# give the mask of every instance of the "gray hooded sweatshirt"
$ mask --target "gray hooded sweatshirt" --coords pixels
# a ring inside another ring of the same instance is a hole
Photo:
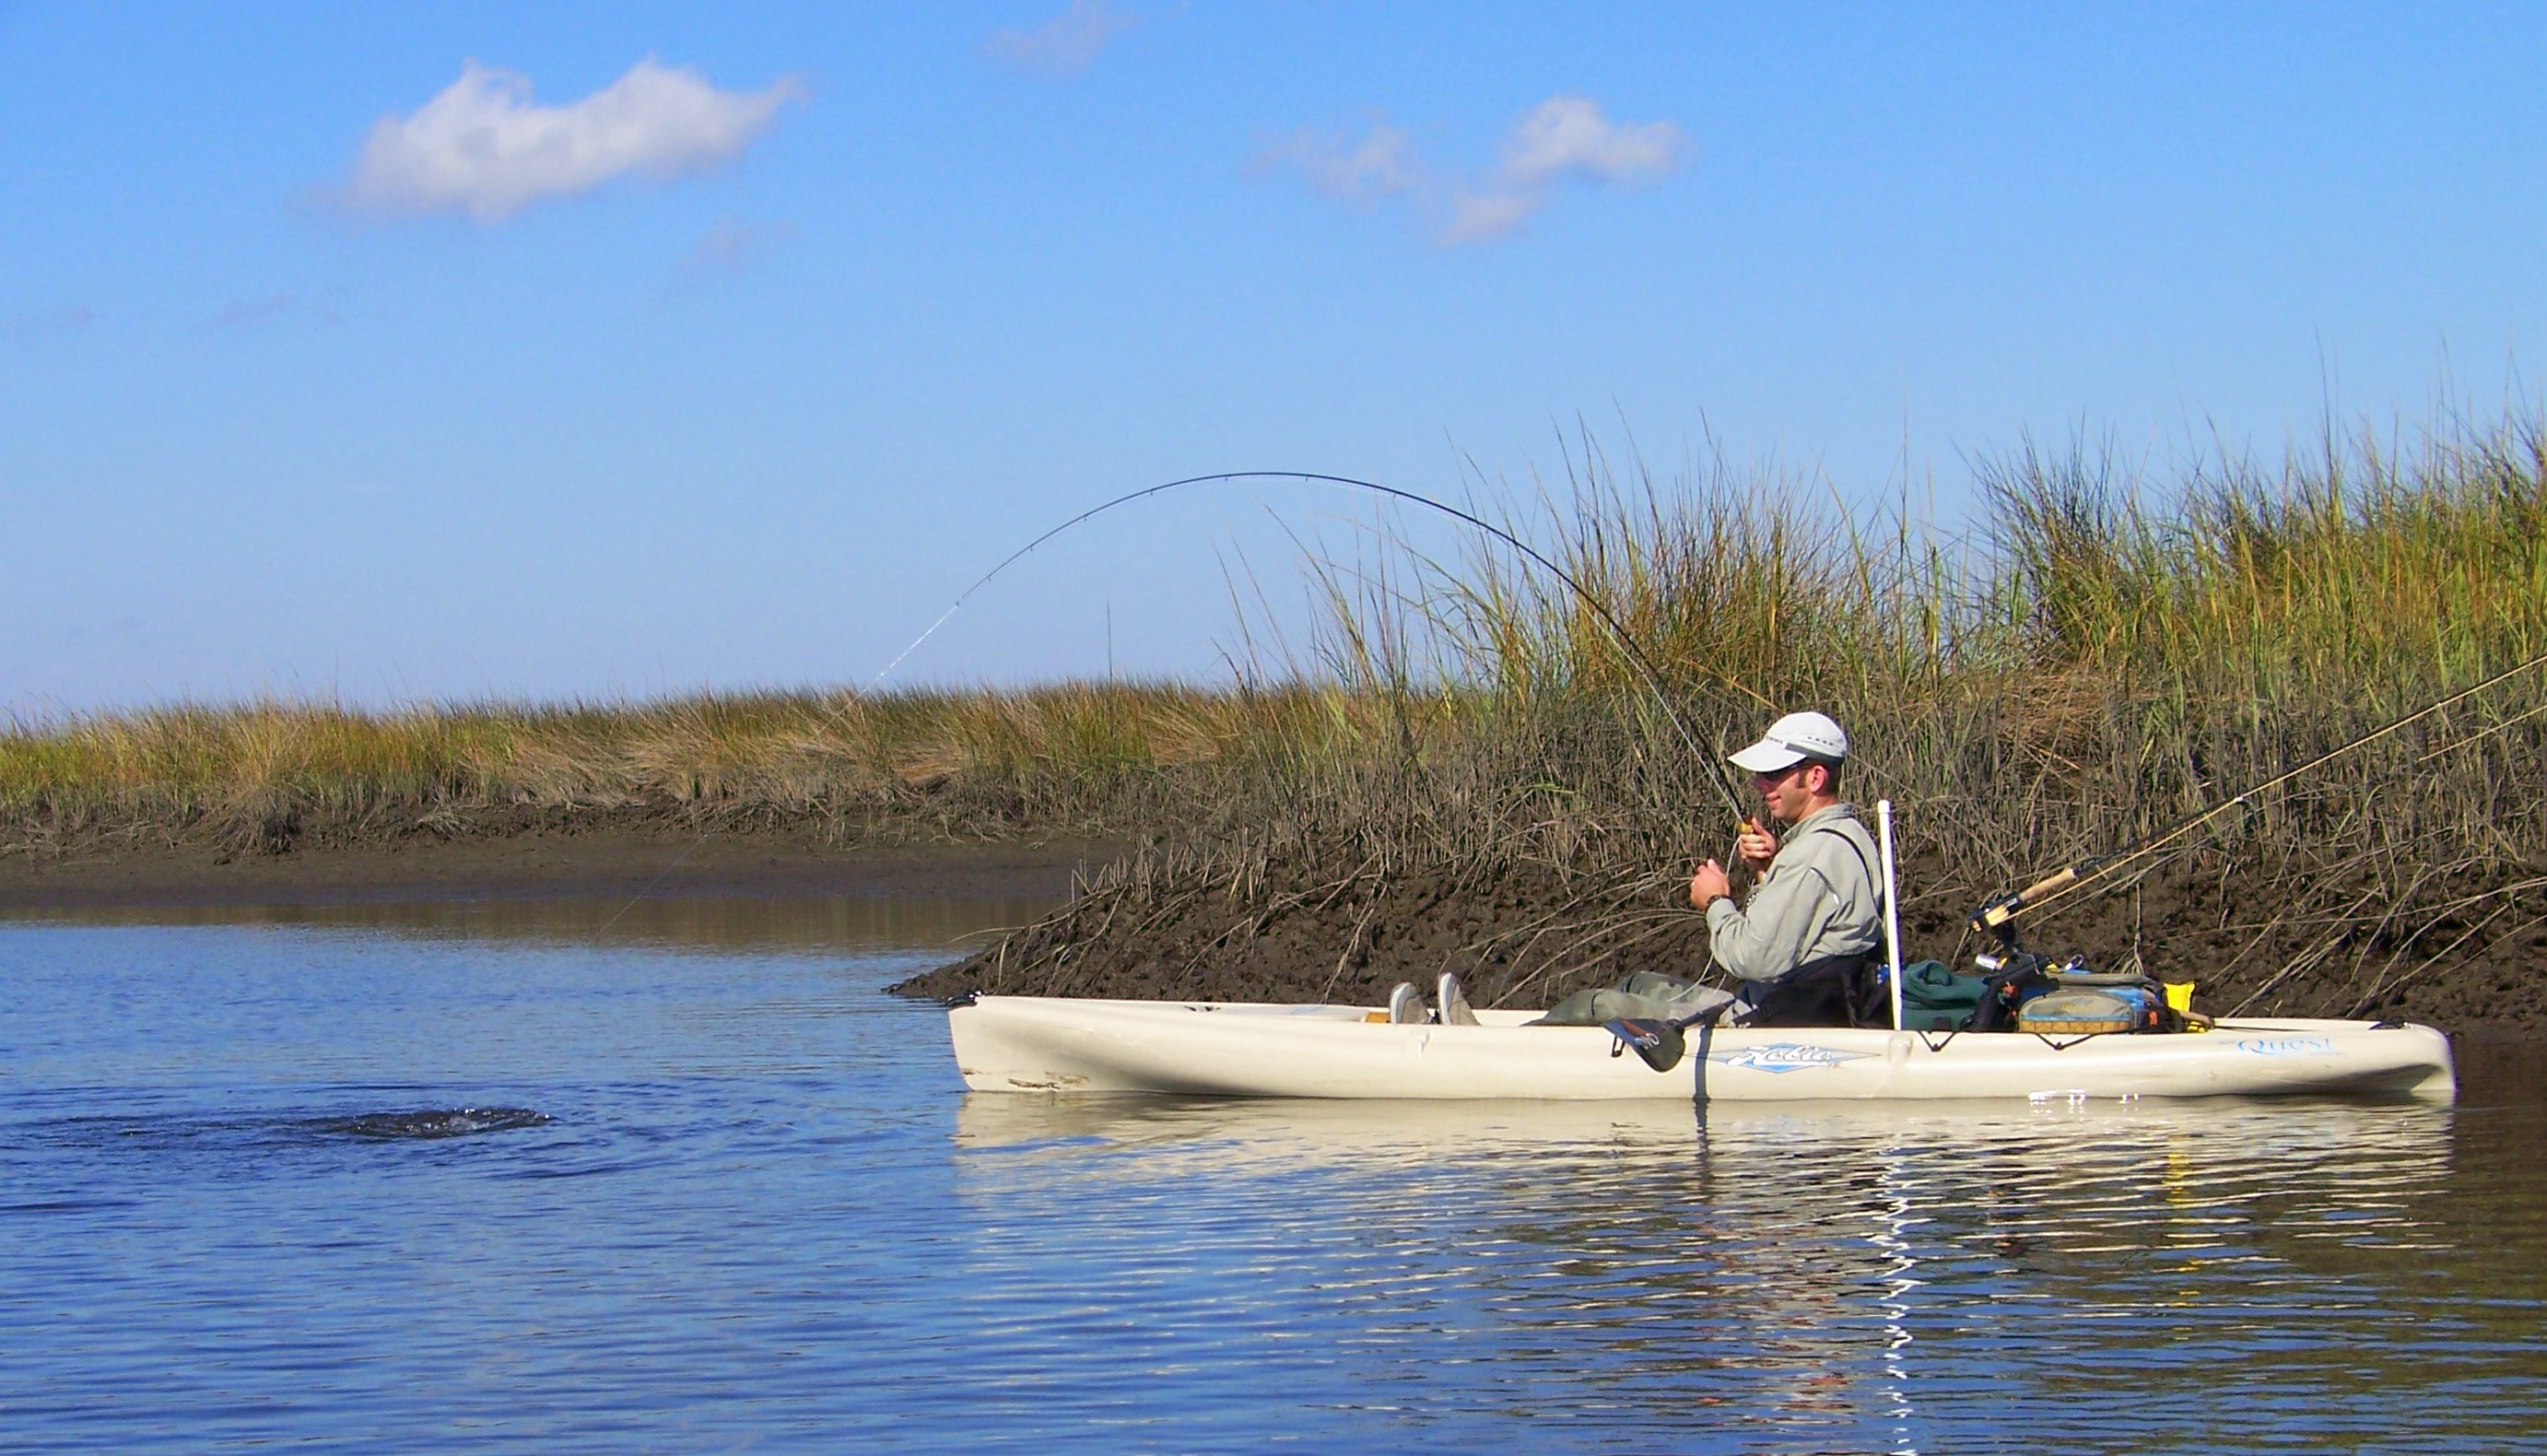
[[[1840,804],[1807,814],[1783,835],[1779,851],[1746,904],[1737,908],[1729,899],[1714,900],[1706,912],[1713,961],[1747,982],[1770,983],[1802,964],[1833,956],[1866,954],[1877,948],[1883,931],[1878,847],[1850,805]]]

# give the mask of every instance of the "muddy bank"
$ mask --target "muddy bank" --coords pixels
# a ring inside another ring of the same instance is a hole
[[[184,843],[92,843],[68,854],[0,856],[0,909],[277,903],[312,904],[489,899],[586,899],[644,895],[667,899],[833,897],[1065,899],[1082,877],[1117,855],[1111,846],[1076,840],[835,844],[815,827],[742,827],[706,833],[672,821],[528,825],[513,832],[461,838],[418,835],[384,842],[297,846],[280,854]]]
[[[1683,875],[1557,868],[1534,861],[1334,875],[1277,869],[1241,880],[1195,873],[1126,873],[1120,845],[1075,839],[834,843],[819,825],[743,825],[708,833],[671,819],[524,823],[507,832],[330,845],[303,843],[280,853],[182,843],[92,843],[73,853],[0,855],[0,909],[613,898],[1040,899],[1067,905],[998,945],[894,987],[917,997],[979,990],[1042,994],[1379,1003],[1393,984],[1458,973],[1479,1005],[1537,1005],[1641,969],[1692,975],[1707,963],[1703,920],[1688,908]],[[2418,884],[2410,896],[2362,878],[2188,860],[2120,893],[2081,900],[2027,926],[2030,945],[2119,970],[2136,951],[2152,975],[2198,983],[2203,1009],[2293,1015],[2402,1015],[2465,1033],[2547,1038],[2547,881]],[[1970,883],[1942,863],[1905,864],[1903,932],[1907,953],[1963,965],[1979,945],[1964,932],[1965,916],[1999,887]]]
[[[1580,986],[1608,984],[1636,969],[1695,976],[1706,964],[1706,933],[1679,874],[1569,874],[1541,864],[1510,864],[1469,870],[1437,869],[1256,889],[1192,878],[1103,888],[997,946],[894,987],[907,995],[945,996],[967,990],[1063,995],[1379,1003],[1400,980],[1428,987],[1445,970],[1459,974],[1477,1005],[1543,1005]],[[2186,864],[2122,893],[2076,903],[2026,927],[2030,947],[2063,957],[2079,952],[2101,969],[2124,969],[2136,950],[2151,975],[2198,983],[2198,1006],[2215,1013],[2405,1017],[2459,1031],[2529,1037],[2547,1035],[2547,901],[2538,890],[2486,896],[2461,908],[2380,918],[2329,911],[2377,890],[2321,881],[2295,896],[2292,872],[2241,875],[2217,865]],[[1906,865],[1903,910],[1905,954],[1964,966],[1982,944],[1965,932],[1965,919],[1992,889],[1957,884],[1937,865]],[[2455,896],[2422,895],[2435,907],[2478,894],[2477,887],[2450,887]]]

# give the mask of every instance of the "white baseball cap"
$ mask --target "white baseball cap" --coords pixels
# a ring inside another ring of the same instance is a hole
[[[1778,773],[1809,758],[1833,761],[1844,759],[1850,748],[1846,732],[1830,718],[1818,712],[1801,712],[1781,717],[1769,728],[1760,741],[1728,756],[1728,761],[1738,767],[1756,773]]]

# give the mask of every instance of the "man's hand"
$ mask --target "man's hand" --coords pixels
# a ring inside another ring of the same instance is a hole
[[[1692,878],[1690,893],[1691,903],[1703,912],[1714,899],[1730,898],[1729,880],[1719,863],[1712,857],[1701,865]]]
[[[1765,873],[1779,850],[1779,839],[1755,817],[1745,820],[1736,841],[1735,852],[1756,874]]]

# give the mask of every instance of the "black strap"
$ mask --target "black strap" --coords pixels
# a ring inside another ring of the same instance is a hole
[[[1885,901],[1885,888],[1876,875],[1863,849],[1853,839],[1832,827],[1825,825],[1812,830],[1812,834],[1827,834],[1840,839],[1860,861],[1862,871],[1866,874],[1873,897],[1881,908]]]

